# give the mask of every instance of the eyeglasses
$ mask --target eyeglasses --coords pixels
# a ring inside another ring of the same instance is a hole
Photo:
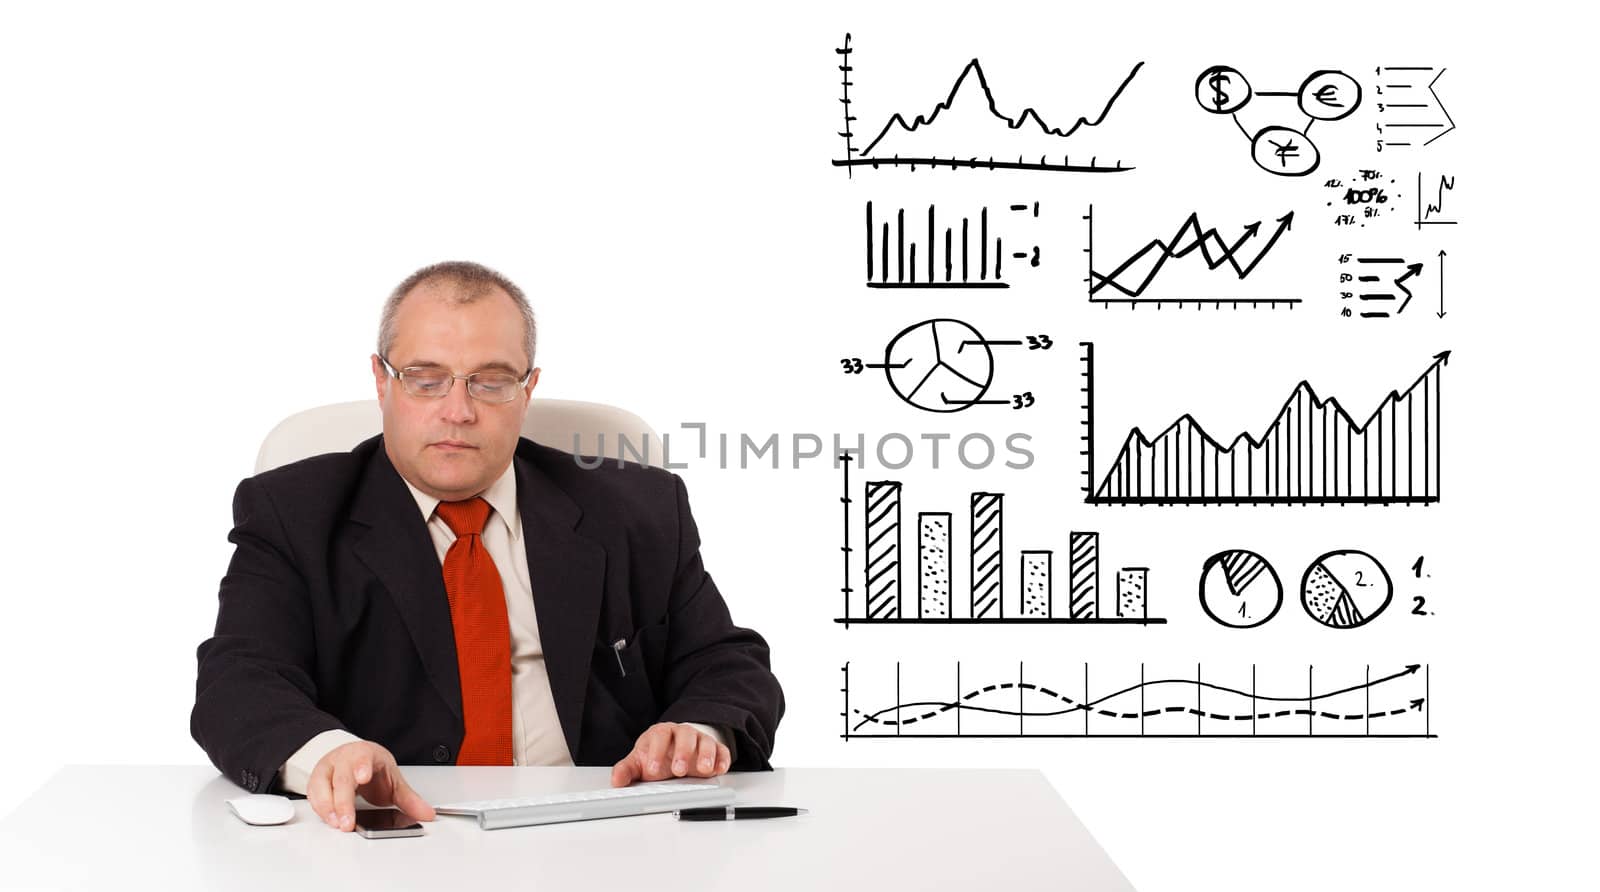
[[[447,371],[432,367],[409,367],[397,370],[383,357],[379,357],[388,373],[399,381],[410,395],[425,398],[442,398],[448,395],[457,379],[466,380],[468,395],[481,401],[493,403],[504,403],[512,401],[531,376],[532,370],[520,377],[502,371],[487,371],[464,375],[455,375]]]

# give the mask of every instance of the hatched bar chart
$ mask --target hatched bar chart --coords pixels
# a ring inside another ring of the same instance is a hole
[[[902,480],[865,480],[857,497],[849,482],[850,457],[845,455],[843,503],[844,611],[835,621],[842,624],[972,624],[999,623],[1160,625],[1167,620],[1148,614],[1149,567],[1133,566],[1115,569],[1114,591],[1102,589],[1101,534],[1095,531],[1068,531],[1066,596],[1058,600],[1054,594],[1056,551],[1027,542],[1022,550],[1008,550],[1006,494],[981,490],[969,493],[965,529],[956,528],[960,516],[950,511],[909,509],[907,488]],[[865,555],[858,569],[852,569],[852,554]],[[914,517],[910,530],[903,521]]]

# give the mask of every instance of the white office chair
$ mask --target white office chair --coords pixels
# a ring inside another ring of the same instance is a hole
[[[536,442],[562,450],[611,459],[621,458],[660,467],[663,460],[661,438],[643,419],[623,409],[599,403],[550,399],[532,399],[521,434]],[[273,428],[262,444],[254,467],[257,474],[313,455],[346,451],[382,430],[381,413],[376,399],[324,405],[291,415]]]

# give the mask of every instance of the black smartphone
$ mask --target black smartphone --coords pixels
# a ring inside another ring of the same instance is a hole
[[[361,836],[371,839],[394,838],[418,836],[425,835],[421,824],[397,809],[357,809],[355,816],[355,829]]]

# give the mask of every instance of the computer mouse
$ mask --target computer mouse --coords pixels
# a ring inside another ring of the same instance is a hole
[[[236,816],[247,824],[261,826],[282,824],[290,820],[294,814],[293,804],[287,797],[271,794],[252,794],[227,800],[227,804]]]

